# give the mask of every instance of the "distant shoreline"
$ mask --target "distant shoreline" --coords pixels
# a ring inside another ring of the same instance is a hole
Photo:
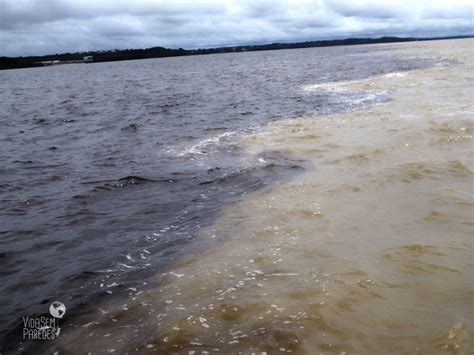
[[[176,49],[172,49],[161,47],[155,47],[144,49],[134,49],[80,52],[38,56],[14,57],[0,57],[0,70],[39,67],[46,65],[45,62],[55,62],[58,64],[66,64],[74,62],[82,62],[85,57],[93,57],[88,63],[116,61],[146,59],[183,56],[225,53],[289,49],[353,45],[421,41],[440,40],[470,38],[474,37],[474,35],[464,35],[462,36],[434,37],[415,38],[417,37],[393,37],[365,38],[352,38],[329,40],[310,41],[289,43],[274,43],[258,45],[245,45],[187,50],[182,48]]]

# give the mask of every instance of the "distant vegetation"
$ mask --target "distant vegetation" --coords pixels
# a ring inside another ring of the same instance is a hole
[[[207,54],[238,52],[272,50],[283,49],[316,47],[366,44],[417,41],[422,41],[438,39],[467,38],[473,36],[458,36],[454,37],[424,38],[408,38],[392,37],[370,38],[353,38],[333,40],[310,41],[294,43],[277,43],[257,45],[249,45],[187,50],[181,48],[177,49],[171,49],[160,47],[156,47],[145,49],[135,49],[100,51],[94,51],[75,53],[70,53],[39,56],[17,57],[0,57],[0,69],[10,69],[40,66],[39,62],[50,61],[61,61],[81,60],[86,56],[93,56],[93,62],[102,62],[166,57]]]

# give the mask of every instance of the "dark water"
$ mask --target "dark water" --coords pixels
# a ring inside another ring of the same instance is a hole
[[[303,170],[304,163],[286,158],[283,152],[268,152],[259,156],[247,156],[238,147],[238,136],[257,130],[260,125],[283,118],[321,115],[360,109],[390,99],[390,92],[338,91],[326,89],[305,90],[304,86],[327,82],[357,80],[380,74],[426,67],[441,63],[437,58],[401,58],[389,46],[355,46],[202,56],[82,65],[71,65],[0,72],[0,118],[1,132],[0,200],[1,206],[0,237],[0,344],[15,346],[22,317],[43,313],[52,300],[60,300],[68,306],[68,312],[87,311],[87,299],[104,295],[117,284],[126,287],[145,282],[149,273],[184,254],[206,246],[193,241],[198,231],[210,223],[223,207],[238,200],[244,194]]]

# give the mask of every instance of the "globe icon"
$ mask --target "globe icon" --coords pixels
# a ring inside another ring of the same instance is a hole
[[[51,315],[56,318],[63,318],[66,312],[66,308],[64,304],[62,302],[58,301],[54,301],[50,306],[49,310]]]

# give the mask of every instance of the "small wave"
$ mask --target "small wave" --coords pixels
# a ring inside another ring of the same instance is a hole
[[[161,178],[159,179],[137,175],[129,175],[127,176],[119,179],[118,181],[127,183],[128,184],[135,184],[147,182],[162,182],[164,181],[169,182],[167,181],[172,182],[172,179],[168,178]]]
[[[105,190],[112,191],[118,188],[122,188],[128,186],[143,184],[148,183],[172,183],[176,182],[176,177],[159,176],[161,177],[151,177],[139,175],[127,175],[127,176],[120,178],[116,180],[94,180],[90,181],[82,182],[82,184],[89,185],[91,184],[96,186],[91,188],[91,192],[97,192],[101,190]],[[82,194],[72,196],[72,198],[77,199],[87,199],[95,196],[96,195]]]
[[[251,165],[216,177],[212,179],[200,182],[199,185],[204,185],[216,183],[226,183],[250,185],[255,185],[263,183],[258,176],[261,175],[264,180],[264,174],[274,171],[289,169],[304,169],[303,167],[297,164],[293,164],[289,165],[284,162],[270,162],[260,157],[257,165]],[[247,176],[251,174],[251,177]]]
[[[193,155],[202,155],[208,153],[212,148],[217,146],[228,140],[229,138],[237,135],[237,132],[233,131],[228,131],[221,134],[201,140],[183,149],[176,149],[176,147],[170,148],[167,152],[179,157],[183,157]]]

